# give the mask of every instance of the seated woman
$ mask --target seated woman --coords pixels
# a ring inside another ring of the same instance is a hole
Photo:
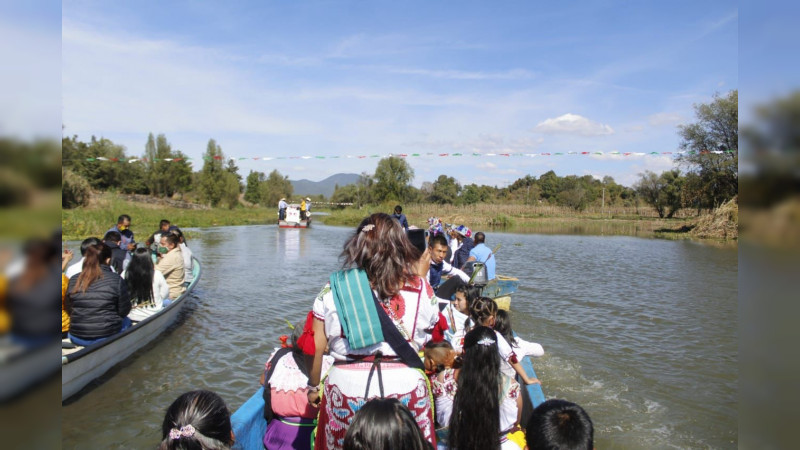
[[[452,404],[445,410],[459,412],[442,418],[449,421],[449,448],[466,449],[488,449],[519,450],[519,446],[507,438],[508,433],[514,431],[520,420],[522,408],[522,398],[520,394],[520,384],[500,372],[500,358],[498,348],[498,338],[491,328],[481,326],[472,330],[465,335],[463,367],[453,372],[444,371],[438,382],[443,386],[445,391],[455,389],[455,394],[445,393],[444,400],[452,399]],[[440,404],[437,400],[437,409]]]
[[[58,268],[56,261],[58,250],[48,239],[35,239],[25,243],[22,271],[9,279],[7,289],[7,303],[10,316],[10,339],[16,344],[30,349],[51,343],[55,340],[56,320],[55,297]]]
[[[82,271],[70,278],[68,286],[67,306],[70,317],[69,339],[75,344],[85,346],[100,342],[130,327],[131,321],[127,316],[131,309],[130,296],[126,281],[110,269],[111,249],[103,243],[90,246],[86,252]]]
[[[426,440],[435,444],[432,406],[423,364],[417,353],[431,338],[431,331],[439,320],[439,310],[433,298],[433,291],[425,277],[430,267],[430,252],[422,253],[410,242],[399,222],[387,214],[376,213],[363,220],[345,244],[342,256],[344,270],[334,273],[315,301],[313,308],[314,361],[309,376],[308,401],[314,404],[321,402],[315,449],[342,449],[345,433],[358,409],[371,398],[376,396],[397,398],[408,404]],[[336,361],[320,390],[322,357],[327,347]]]
[[[265,366],[265,371],[262,375],[261,383],[265,388],[265,418],[268,422],[267,431],[262,441],[266,450],[298,450],[311,449],[311,439],[319,409],[308,402],[308,375],[310,366],[297,343],[304,329],[302,322],[295,326],[291,341],[291,347],[280,349],[273,353]],[[331,356],[323,356],[322,372],[326,373],[334,361]]]
[[[132,301],[132,309],[128,316],[132,321],[140,321],[147,318],[163,309],[163,300],[169,296],[169,286],[160,271],[154,269],[149,248],[141,247],[136,249],[127,268],[122,274],[122,278],[126,281]]]

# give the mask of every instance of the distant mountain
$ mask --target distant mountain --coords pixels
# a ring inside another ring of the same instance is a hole
[[[359,178],[359,174],[349,174],[339,173],[331,176],[321,181],[316,182],[305,179],[297,180],[289,180],[292,184],[295,195],[317,195],[321,194],[328,198],[330,198],[334,192],[336,185],[343,186],[357,182]]]

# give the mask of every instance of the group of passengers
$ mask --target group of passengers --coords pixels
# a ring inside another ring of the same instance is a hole
[[[541,356],[544,352],[539,344],[522,341],[512,332],[510,318],[491,298],[481,297],[452,267],[449,274],[465,283],[454,288],[453,300],[440,311],[441,285],[435,294],[430,282],[440,276],[450,243],[442,236],[433,238],[425,251],[413,246],[399,220],[379,212],[364,219],[348,239],[341,254],[342,270],[333,273],[314,301],[305,320],[294,327],[291,344],[272,353],[260,378],[264,389],[266,431],[261,444],[267,449],[459,449],[593,449],[593,425],[582,407],[563,400],[550,400],[539,405],[529,417],[522,418],[523,391],[515,376],[524,384],[540,383],[523,371],[517,355]],[[169,408],[162,424],[162,449],[195,448],[230,448],[236,440],[224,400],[210,391],[194,391],[181,395]],[[462,247],[471,233],[462,228],[454,231],[463,238],[454,237]],[[468,256],[485,263],[486,253]],[[476,233],[477,244],[485,244]]]
[[[315,427],[314,449],[347,449],[346,442],[362,406],[373,397],[400,399],[419,428],[418,433],[427,443],[454,448],[523,448],[508,436],[517,429],[521,418],[522,394],[516,376],[525,384],[540,383],[525,372],[517,355],[542,356],[542,346],[514,338],[508,315],[490,298],[478,296],[478,290],[468,286],[470,276],[452,265],[448,256],[450,245],[443,233],[433,233],[426,251],[415,247],[407,237],[400,218],[378,213],[365,219],[347,241],[342,252],[343,270],[333,274],[318,296],[304,323],[296,325],[292,348],[274,353],[266,364],[262,382],[265,386],[265,417],[269,424],[263,442],[266,449],[310,448]],[[461,237],[459,245],[469,244],[465,259],[486,263],[492,252],[469,252],[476,248],[465,226],[450,228]],[[437,429],[449,428],[449,438],[437,435]],[[440,284],[444,274],[459,281]],[[474,240],[485,246],[483,233],[477,233]],[[440,300],[448,305],[440,311]]]
[[[124,214],[119,216],[116,224],[106,232],[103,238],[90,237],[82,241],[80,248],[81,259],[67,267],[74,254],[66,248],[62,254],[62,338],[67,338],[76,345],[86,346],[100,342],[126,330],[134,323],[144,320],[163,309],[182,294],[193,279],[192,253],[186,244],[182,231],[168,220],[161,220],[159,227],[141,246],[136,242],[131,227],[131,216]]]
[[[311,197],[307,197],[302,199],[299,207],[300,220],[306,220],[310,218],[311,212]],[[289,207],[285,197],[282,197],[279,201],[278,206],[279,220],[285,220],[287,216],[286,217],[286,212]]]
[[[218,394],[205,390],[195,390],[180,395],[168,408],[161,425],[162,440],[158,450],[183,450],[188,449],[219,450],[232,448],[237,441],[231,420],[230,411],[225,402]],[[433,450],[433,446],[422,433],[414,416],[402,399],[376,397],[364,403],[356,414],[346,431],[342,446],[343,450]],[[524,448],[532,450],[545,449],[593,450],[594,429],[592,420],[584,409],[574,403],[558,399],[542,402],[534,411],[524,427],[525,442]],[[490,449],[499,447],[467,446],[461,449]],[[480,442],[469,442],[469,446]],[[284,448],[303,448],[302,446]]]
[[[523,390],[514,375],[524,384],[539,383],[522,369],[517,355],[541,356],[544,352],[539,344],[522,341],[511,330],[510,317],[490,298],[482,297],[455,271],[450,273],[465,284],[455,287],[452,301],[440,312],[441,285],[435,294],[430,282],[440,277],[449,244],[443,236],[434,236],[424,252],[410,242],[400,221],[380,212],[364,219],[346,242],[342,252],[343,270],[335,272],[317,296],[304,322],[296,324],[290,345],[271,354],[260,379],[264,389],[266,431],[262,443],[265,449],[312,449],[367,449],[453,449],[592,448],[593,423],[581,407],[562,400],[544,401],[529,417],[522,418]],[[162,449],[187,448],[228,448],[237,440],[228,420],[215,421],[219,428],[202,429],[208,421],[188,413],[196,402],[211,402],[224,411],[224,401],[209,391],[195,391],[182,395],[169,409],[162,426]],[[457,234],[469,238],[464,228]]]

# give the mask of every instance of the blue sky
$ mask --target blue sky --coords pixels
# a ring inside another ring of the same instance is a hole
[[[142,155],[148,132],[164,133],[175,148],[200,159],[210,137],[216,139],[227,156],[251,158],[237,162],[243,176],[251,169],[267,172],[276,169],[293,179],[319,180],[339,172],[374,172],[377,158],[347,159],[347,155],[446,153],[641,152],[677,151],[676,124],[693,119],[692,104],[709,101],[714,93],[738,88],[738,7],[735,1],[681,2],[585,2],[566,5],[545,5],[540,2],[265,2],[119,2],[65,1],[62,6],[62,119],[65,135],[102,136],[126,146],[130,155]],[[462,182],[503,186],[527,174],[538,176],[551,169],[560,175],[611,175],[620,183],[631,184],[643,170],[663,171],[672,167],[671,157],[575,156],[409,158],[417,186],[444,173]],[[339,155],[340,159],[257,160],[252,157]]]

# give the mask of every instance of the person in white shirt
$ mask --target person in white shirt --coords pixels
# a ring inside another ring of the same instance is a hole
[[[163,302],[169,295],[169,287],[162,273],[154,269],[149,248],[136,248],[130,263],[121,276],[127,282],[133,306],[128,316],[132,321],[141,321],[157,313],[163,309]]]
[[[286,217],[286,211],[288,206],[285,198],[281,198],[278,205],[279,209],[279,220],[284,220]]]
[[[495,317],[495,322],[494,329],[501,334],[512,347],[513,349],[517,349],[522,356],[542,357],[545,353],[543,347],[537,343],[527,341],[515,335],[513,331],[511,319],[508,311],[502,310],[498,310]]]
[[[80,249],[81,259],[69,266],[65,271],[65,275],[68,279],[77,274],[81,272],[83,268],[83,263],[85,258],[85,254],[88,248],[95,245],[101,244],[103,242],[98,238],[94,237],[90,237],[82,241]]]

